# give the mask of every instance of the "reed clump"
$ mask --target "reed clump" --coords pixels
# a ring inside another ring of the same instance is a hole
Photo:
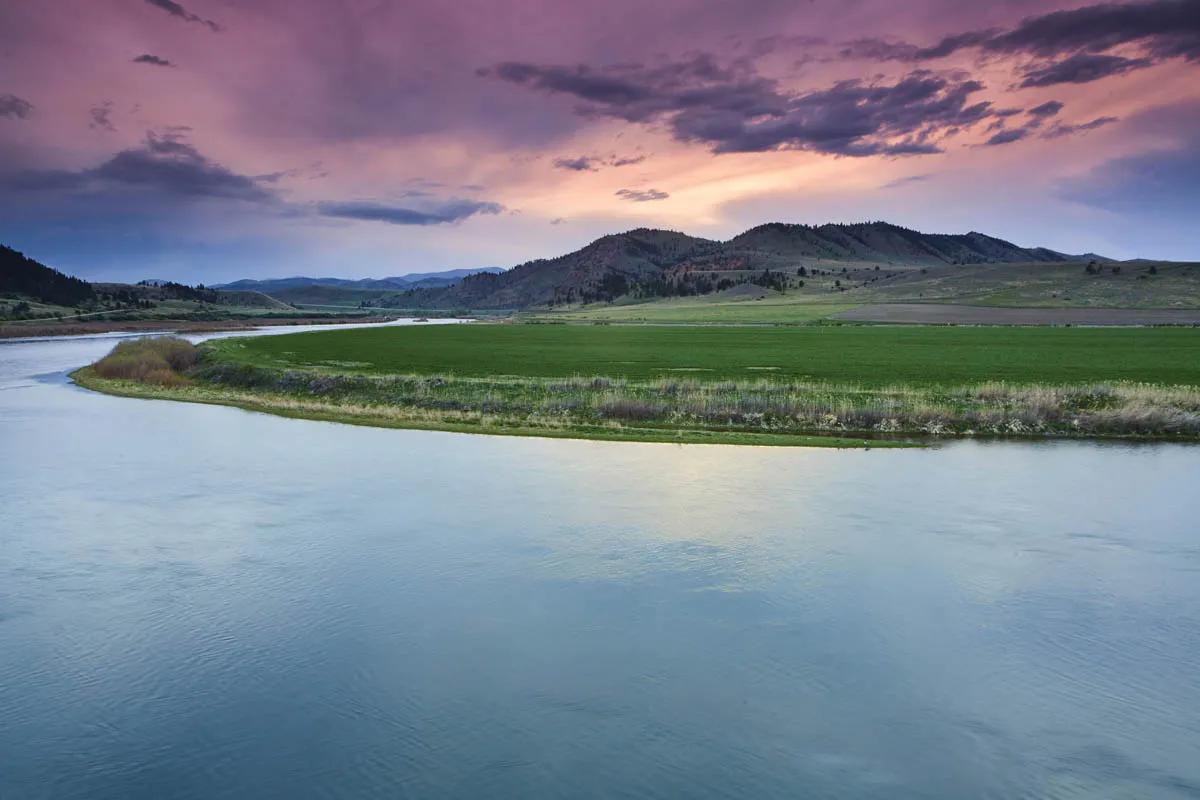
[[[178,386],[189,382],[185,373],[196,365],[199,359],[198,349],[191,343],[179,337],[156,337],[125,341],[120,343],[106,356],[94,365],[95,373],[101,377],[114,380],[128,380],[165,386]]]

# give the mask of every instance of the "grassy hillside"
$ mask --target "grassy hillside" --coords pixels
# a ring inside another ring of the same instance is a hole
[[[873,281],[852,278],[844,299],[856,302],[900,302],[904,301],[949,302],[991,306],[1141,308],[1200,308],[1200,264],[1160,262],[1093,264],[1091,273],[1088,262],[1068,262],[1057,264],[986,264],[966,266],[946,266],[898,272],[892,278]]]
[[[554,258],[527,262],[503,274],[470,276],[449,289],[405,292],[402,303],[411,307],[505,309],[550,308],[624,299],[646,299],[703,295],[746,284],[782,288],[813,272],[824,277],[847,267],[894,271],[966,263],[1058,263],[1076,258],[1043,248],[1025,248],[978,233],[955,235],[922,233],[881,222],[859,224],[810,226],[772,223],[754,228],[724,243],[675,232],[642,228],[600,238],[577,251]]]
[[[1089,261],[1057,263],[953,265],[934,267],[881,267],[848,264],[827,265],[808,272],[803,278],[792,275],[784,291],[755,286],[741,286],[721,292],[695,297],[639,301],[628,300],[529,313],[534,319],[603,320],[616,322],[800,324],[822,319],[858,305],[898,303],[947,303],[989,307],[1179,309],[1200,309],[1200,264],[1160,262],[1094,264],[1088,272]]]
[[[656,301],[618,304],[600,304],[574,310],[550,312],[528,312],[521,317],[533,321],[577,322],[581,321],[664,324],[750,324],[795,325],[816,323],[853,308],[854,304],[832,302],[830,297],[802,296],[795,292],[783,293],[763,291],[747,295],[714,294],[697,297],[664,299]]]
[[[87,282],[67,275],[38,262],[11,248],[0,245],[0,297],[42,305],[65,307],[71,307],[94,299],[94,290]]]
[[[345,330],[219,342],[213,346],[227,359],[284,368],[317,368],[372,374],[451,374],[459,376],[508,375],[554,377],[602,375],[629,378],[747,379],[752,378],[825,380],[878,386],[901,382],[916,385],[943,385],[995,380],[1031,383],[1121,380],[1200,385],[1200,331],[1185,329],[986,328],[849,326],[789,328],[526,325],[474,325]]]

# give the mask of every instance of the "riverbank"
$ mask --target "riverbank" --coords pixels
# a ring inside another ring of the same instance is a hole
[[[765,378],[708,381],[686,378],[633,379],[598,375],[588,377],[470,376],[443,374],[361,374],[362,362],[325,363],[321,368],[296,369],[246,361],[242,342],[212,343],[196,348],[176,340],[122,343],[106,358],[72,375],[84,387],[119,395],[227,405],[290,416],[386,427],[433,429],[482,433],[621,440],[855,447],[910,444],[936,437],[1077,437],[1200,440],[1200,388],[1125,382],[1019,385],[995,381],[946,386],[902,384],[884,386]]]
[[[312,326],[391,322],[395,317],[370,314],[341,316],[302,316],[243,317],[219,320],[147,319],[120,321],[45,322],[37,321],[0,324],[0,339],[69,336],[123,332],[165,332],[181,334],[192,334],[247,330],[260,327],[306,325]]]
[[[803,434],[643,425],[611,420],[591,425],[551,416],[528,416],[524,419],[497,411],[432,408],[414,404],[348,402],[344,399],[324,400],[294,392],[278,392],[220,387],[193,382],[170,385],[134,380],[117,380],[100,377],[92,366],[72,372],[71,377],[81,387],[108,394],[141,399],[158,399],[229,406],[287,417],[374,427],[441,431],[492,435],[667,443],[858,448],[913,446],[918,443],[898,438],[873,438],[811,433]]]

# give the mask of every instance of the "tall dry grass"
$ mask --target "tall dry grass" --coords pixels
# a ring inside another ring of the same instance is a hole
[[[118,380],[129,380],[167,386],[183,385],[190,381],[183,374],[197,364],[199,357],[198,349],[185,339],[174,337],[155,337],[121,342],[106,356],[93,366],[96,374],[104,378]]]

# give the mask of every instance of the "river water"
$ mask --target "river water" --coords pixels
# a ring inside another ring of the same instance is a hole
[[[107,397],[70,385],[66,372],[107,352],[112,336],[0,344],[0,798],[784,797],[895,798],[1195,798],[1200,785],[1200,448],[1182,445],[962,442],[921,450],[830,450],[585,442],[374,429],[281,418],[229,408]]]

